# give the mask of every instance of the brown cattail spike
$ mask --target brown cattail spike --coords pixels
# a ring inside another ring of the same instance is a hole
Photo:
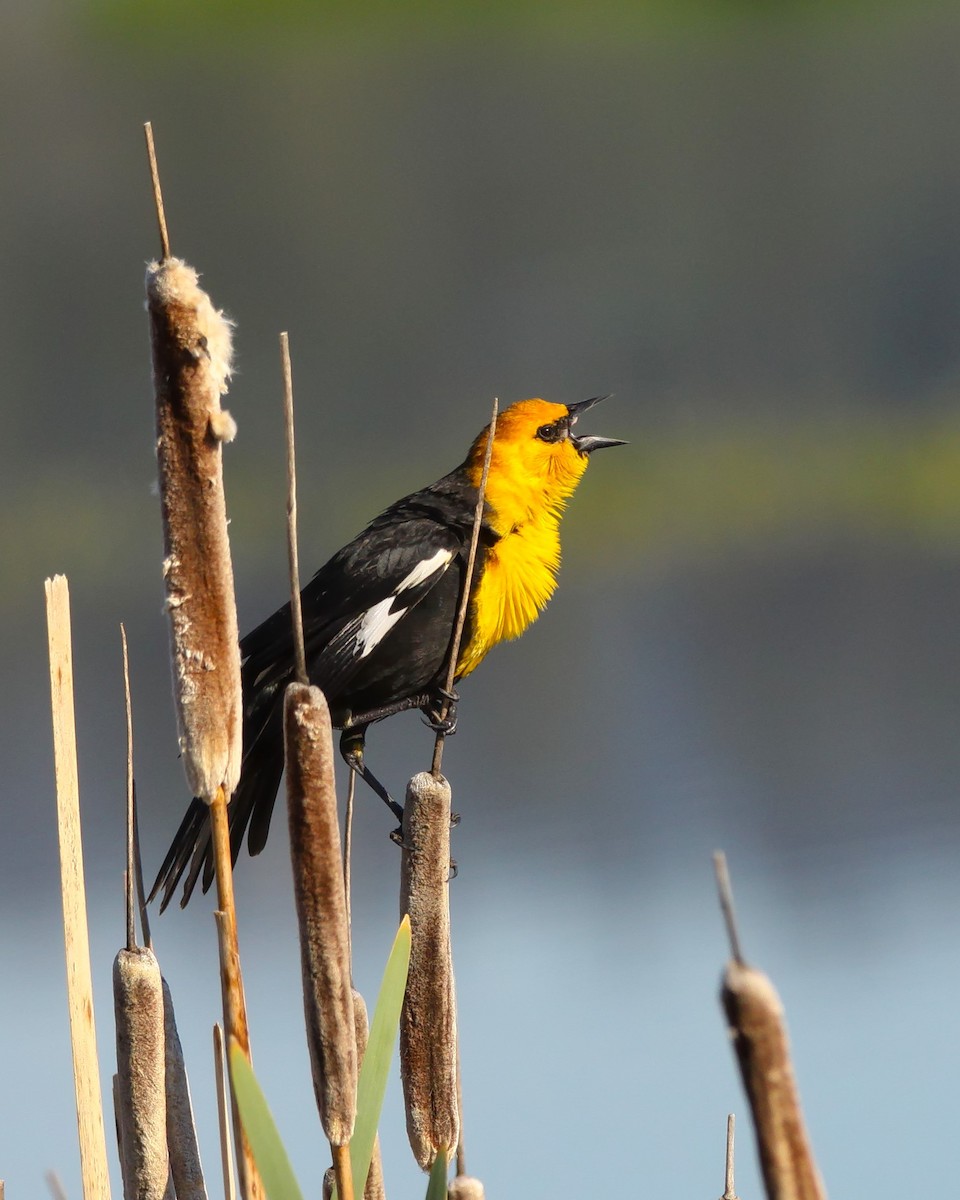
[[[805,1127],[790,1055],[782,1005],[772,983],[762,972],[732,959],[728,964],[723,980],[722,999],[756,1129],[759,1155],[768,1197],[772,1200],[825,1200],[826,1194],[816,1166]]]
[[[113,980],[120,1104],[122,1117],[124,1176],[131,1193],[140,1200],[162,1200],[167,1187],[169,1164],[166,1135],[165,1063],[163,994],[159,965],[150,949],[120,950],[114,961]]]
[[[222,475],[222,442],[232,440],[236,430],[232,417],[219,406],[231,371],[231,326],[198,285],[196,271],[181,260],[171,258],[148,266],[146,284],[151,333],[156,401],[158,464],[164,534],[166,604],[170,619],[175,691],[184,764],[190,789],[209,803],[222,785],[228,798],[239,782],[242,709],[238,631]]]
[[[332,1147],[346,1146],[352,1135],[356,1112],[357,1053],[339,829],[336,806],[332,728],[326,702],[319,688],[291,683],[284,697],[284,727],[290,840],[296,905],[300,930],[302,977],[307,1031],[315,1093],[324,1131]]]
[[[415,1157],[423,1170],[429,1170],[439,1151],[452,1155],[459,1140],[459,1112],[457,1100],[457,1032],[455,992],[450,939],[449,896],[451,793],[447,780],[421,772],[408,783],[403,816],[403,846],[401,868],[401,915],[410,915],[412,942],[409,974],[400,1027],[400,1065],[406,1108],[408,1137]]]

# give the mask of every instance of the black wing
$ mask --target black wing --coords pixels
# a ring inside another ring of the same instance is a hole
[[[392,505],[320,569],[301,592],[308,678],[325,692],[335,725],[341,725],[356,702],[387,706],[421,694],[443,667],[461,592],[476,495],[458,472]],[[241,640],[244,709],[243,738],[244,751],[240,782],[229,804],[232,857],[236,861],[247,826],[249,852],[257,855],[265,844],[283,766],[282,702],[284,689],[293,677],[293,639],[289,602]],[[187,904],[202,870],[204,892],[211,885],[213,870],[206,804],[193,800],[154,882],[150,899],[162,888],[161,912],[189,865],[181,905]],[[421,613],[419,624],[410,614]]]

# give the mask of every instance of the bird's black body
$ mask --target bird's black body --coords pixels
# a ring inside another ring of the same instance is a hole
[[[361,736],[368,724],[409,707],[436,713],[461,597],[477,498],[465,465],[435,483],[394,503],[321,567],[300,593],[308,680],[324,691],[335,728],[356,728]],[[244,751],[240,782],[229,804],[232,857],[236,860],[247,827],[249,853],[258,854],[265,844],[283,767],[283,691],[294,676],[294,646],[289,602],[241,639]],[[187,902],[202,871],[204,891],[214,876],[206,803],[194,799],[159,871],[151,896],[163,889],[162,907],[166,907],[182,875],[187,871],[182,904]],[[379,606],[390,636],[370,637],[368,650],[358,638],[364,619]],[[478,577],[485,545],[497,538],[488,527],[481,536],[474,579]],[[462,643],[470,639],[469,610]],[[438,565],[430,572],[421,569],[432,561]]]

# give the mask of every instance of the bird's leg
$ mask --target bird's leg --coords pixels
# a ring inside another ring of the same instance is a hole
[[[457,707],[459,700],[459,693],[437,686],[431,694],[428,703],[420,708],[424,715],[424,723],[435,732],[450,736],[456,732],[457,724]]]
[[[371,772],[364,762],[364,747],[367,725],[344,728],[340,741],[340,752],[348,766],[361,777],[364,781],[383,801],[398,820],[402,821],[403,809],[389,794],[383,785]]]

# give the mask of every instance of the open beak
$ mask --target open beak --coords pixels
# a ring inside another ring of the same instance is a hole
[[[597,436],[583,436],[577,437],[570,434],[570,440],[576,450],[583,454],[589,454],[598,449],[627,444],[625,441]],[[581,415],[600,402],[608,398],[610,394],[595,397],[567,406],[569,417],[569,426],[571,430]]]

